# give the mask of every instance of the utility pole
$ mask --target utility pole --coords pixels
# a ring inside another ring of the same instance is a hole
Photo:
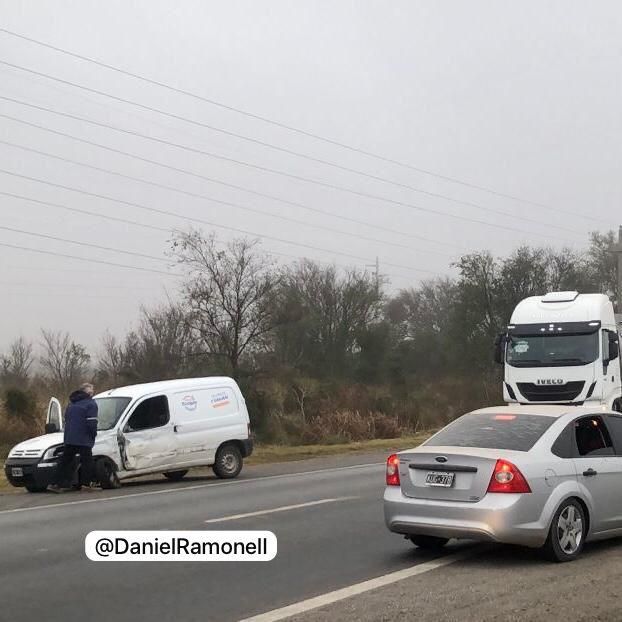
[[[375,268],[374,272],[373,272],[375,279],[376,292],[376,296],[379,297],[380,293],[380,271],[379,258],[380,257],[376,256],[375,264],[369,264],[365,267],[371,267]],[[621,229],[622,231],[622,226]]]
[[[618,235],[618,243],[614,245],[610,248],[610,252],[614,253],[617,258],[617,281],[616,304],[616,311],[618,314],[622,313],[622,227],[620,225]]]

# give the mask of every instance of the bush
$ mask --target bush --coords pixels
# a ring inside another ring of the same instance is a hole
[[[10,418],[25,420],[33,420],[37,414],[37,403],[33,394],[27,391],[15,388],[10,388],[5,391],[4,400],[5,411]]]

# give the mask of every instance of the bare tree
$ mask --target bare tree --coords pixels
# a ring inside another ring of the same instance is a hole
[[[91,357],[84,346],[73,341],[68,333],[42,330],[42,340],[41,344],[43,351],[40,361],[44,377],[50,389],[63,395],[67,395],[84,380],[88,370]]]
[[[172,251],[181,265],[185,266],[188,272],[184,295],[189,312],[189,322],[199,336],[208,353],[225,357],[234,376],[238,376],[242,355],[260,351],[265,345],[267,336],[274,326],[275,318],[273,299],[279,279],[273,263],[255,251],[257,242],[239,238],[226,244],[224,250],[218,250],[216,237],[212,234],[205,236],[201,231],[193,230],[186,233],[177,233],[172,244]]]
[[[168,378],[176,378],[190,374],[197,362],[197,355],[194,335],[186,313],[183,307],[174,303],[153,309],[142,308],[139,327],[127,337],[123,350],[124,374],[132,379],[143,381],[150,381]]]
[[[98,360],[97,373],[102,381],[113,386],[117,385],[122,377],[125,363],[124,358],[124,351],[122,346],[114,335],[107,331],[102,338],[102,351]]]
[[[304,368],[309,372],[321,375],[344,374],[348,361],[358,349],[357,334],[368,327],[380,317],[382,294],[377,287],[376,280],[366,272],[351,270],[341,273],[333,266],[323,267],[311,261],[303,261],[288,271],[280,292],[280,303],[279,313],[285,313],[286,317],[277,331],[277,348],[293,354],[304,351]]]
[[[23,388],[28,384],[31,368],[34,360],[33,355],[33,345],[21,337],[11,343],[8,353],[0,357],[0,378],[4,386],[18,387]]]

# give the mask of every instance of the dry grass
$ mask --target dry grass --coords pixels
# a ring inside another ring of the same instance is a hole
[[[294,446],[272,445],[257,445],[253,454],[246,462],[247,465],[264,464],[294,461],[327,456],[363,453],[377,451],[397,451],[419,445],[429,437],[429,432],[389,439],[379,439],[339,444],[323,444]],[[14,488],[8,484],[4,476],[4,472],[0,470],[0,492],[16,492],[22,490]],[[3,458],[8,451],[8,450],[0,454]],[[5,448],[0,446],[0,452]]]

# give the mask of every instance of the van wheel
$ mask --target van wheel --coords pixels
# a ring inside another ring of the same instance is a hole
[[[164,476],[168,479],[174,481],[180,481],[188,472],[188,470],[177,470],[179,471],[174,471],[164,472]]]
[[[437,550],[442,548],[448,543],[449,539],[440,537],[421,535],[414,535],[409,537],[412,543],[419,548],[427,550]]]
[[[612,406],[612,410],[616,412],[622,412],[622,401],[618,399],[617,399],[613,402]]]
[[[237,477],[242,469],[243,461],[241,453],[237,446],[230,443],[219,448],[216,454],[215,462],[212,468],[214,472],[219,478],[228,479]]]
[[[47,486],[27,485],[25,485],[26,490],[31,493],[39,493],[44,492],[47,490]]]
[[[572,561],[579,556],[583,548],[587,531],[587,523],[584,511],[579,502],[573,499],[569,499],[562,503],[554,515],[547,540],[543,548],[543,552],[548,559],[555,562],[563,562]]]
[[[110,460],[105,459],[101,459],[96,462],[95,468],[96,480],[100,484],[102,489],[117,489],[121,487],[121,483],[116,472],[115,467]]]

